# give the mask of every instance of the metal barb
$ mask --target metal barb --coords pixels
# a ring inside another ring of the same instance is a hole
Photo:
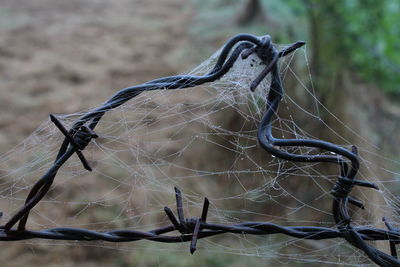
[[[185,221],[184,215],[183,212],[183,207],[181,191],[176,187],[174,188],[175,190],[176,201],[177,207],[177,211],[179,222],[183,230],[185,230],[187,229],[184,229]]]
[[[205,198],[204,199],[204,200],[201,219],[202,222],[206,222],[208,211],[209,205],[209,201],[207,197]]]
[[[268,36],[263,40],[263,45],[259,47],[255,46],[246,50],[242,54],[242,58],[244,59],[254,52],[258,53],[260,58],[266,66],[264,70],[257,76],[250,86],[250,90],[254,92],[258,86],[265,78],[271,71],[277,62],[280,57],[283,57],[293,52],[304,45],[305,45],[305,42],[299,41],[288,46],[278,52],[271,42],[270,36]]]
[[[393,241],[389,239],[389,241],[391,253],[392,256],[397,259],[398,257],[397,255],[396,242]],[[391,231],[397,231],[391,225],[389,220],[385,217],[382,218],[382,219],[386,227]]]
[[[164,211],[165,211],[169,219],[175,227],[176,230],[180,230],[180,225],[172,211],[169,207],[164,207]]]
[[[196,247],[198,238],[198,236],[202,228],[202,224],[206,222],[209,205],[209,201],[208,198],[204,198],[204,202],[203,205],[201,218],[195,218],[196,222],[195,223],[195,227],[194,229],[190,247],[190,252],[192,255],[196,251]]]
[[[191,240],[190,249],[190,253],[193,254],[196,250],[197,243],[199,231],[200,231],[201,224],[201,220],[198,218],[196,218],[195,229],[194,227],[193,235]]]
[[[82,163],[85,169],[89,171],[92,171],[92,169],[84,156],[81,151],[81,150],[85,148],[80,144],[76,143],[73,137],[65,128],[61,123],[54,115],[50,114],[50,119],[63,134],[67,139],[71,145],[73,147],[74,147],[76,153],[78,157]],[[91,137],[96,138],[99,136],[92,131],[92,130],[85,126],[85,127],[80,128],[91,135]]]

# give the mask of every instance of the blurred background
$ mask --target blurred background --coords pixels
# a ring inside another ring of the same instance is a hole
[[[315,94],[320,102],[338,118],[322,111],[319,115],[328,125],[347,139],[362,147],[363,141],[347,129],[346,124],[376,147],[372,152],[385,157],[366,158],[381,180],[399,180],[400,140],[400,42],[400,4],[398,0],[375,1],[337,0],[292,0],[284,1],[262,0],[121,0],[117,1],[95,0],[2,0],[0,4],[0,152],[6,152],[19,143],[52,113],[70,113],[93,107],[104,101],[118,89],[153,79],[186,71],[208,57],[232,35],[243,32],[259,35],[270,34],[276,44],[291,43],[298,40],[306,40],[308,65],[296,64],[296,74],[306,76],[311,72]],[[73,266],[244,266],[250,264],[269,264],[264,258],[229,255],[209,255],[200,251],[194,256],[158,250],[151,243],[148,250],[127,251],[87,246],[59,246],[54,248],[35,246],[27,244],[2,243],[0,257],[9,266],[29,265]],[[338,137],[299,117],[296,121],[316,137],[338,143],[343,142]],[[296,93],[294,80],[285,80],[287,93],[305,105],[313,105],[314,101]],[[398,185],[393,188],[394,195],[400,189]],[[393,170],[390,174],[381,169]]]

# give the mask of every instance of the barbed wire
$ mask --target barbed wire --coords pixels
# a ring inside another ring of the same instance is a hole
[[[0,229],[0,241],[13,241],[37,238],[61,240],[81,240],[90,241],[99,240],[113,242],[129,242],[141,240],[170,243],[190,242],[190,252],[195,253],[198,238],[199,239],[227,233],[257,235],[282,234],[296,238],[317,240],[339,238],[344,239],[353,246],[363,251],[372,261],[381,266],[400,266],[400,262],[397,258],[396,246],[400,241],[400,231],[392,227],[388,219],[382,218],[388,230],[378,228],[353,226],[348,206],[353,205],[363,209],[363,202],[349,196],[355,186],[378,189],[375,184],[355,179],[359,168],[359,158],[355,145],[349,150],[329,142],[312,139],[279,139],[272,135],[272,118],[276,115],[279,103],[283,96],[282,83],[278,68],[278,60],[306,44],[300,41],[292,44],[278,51],[271,41],[270,36],[259,37],[248,34],[239,34],[230,39],[225,45],[213,69],[205,76],[180,75],[161,78],[139,85],[122,89],[102,105],[80,117],[68,131],[55,116],[50,115],[50,119],[65,137],[53,165],[34,185],[28,195],[24,204]],[[266,110],[259,124],[257,135],[260,146],[272,155],[285,160],[297,162],[327,162],[339,165],[340,171],[337,181],[331,191],[333,198],[332,214],[334,218],[336,229],[311,226],[281,226],[273,223],[252,221],[231,225],[217,224],[207,222],[209,202],[205,197],[201,217],[185,218],[183,210],[181,191],[175,187],[178,219],[169,207],[165,207],[164,210],[171,223],[167,225],[150,231],[116,230],[101,232],[77,228],[56,228],[33,231],[25,228],[31,210],[40,202],[50,189],[59,169],[75,152],[86,170],[92,170],[82,152],[93,138],[99,136],[93,131],[105,113],[121,105],[144,91],[187,88],[218,80],[227,73],[239,57],[244,59],[255,53],[266,67],[248,87],[253,91],[268,74],[272,75]],[[332,153],[332,155],[309,155],[297,154],[278,149],[284,147],[305,147],[318,148]],[[371,246],[367,241],[378,241],[385,240],[390,242],[390,255]],[[178,235],[167,234],[178,231]]]

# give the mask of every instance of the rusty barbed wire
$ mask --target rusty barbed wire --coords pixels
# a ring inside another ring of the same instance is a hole
[[[388,219],[382,218],[387,229],[353,226],[348,205],[355,205],[363,210],[364,206],[362,202],[350,196],[353,188],[357,186],[373,189],[379,189],[375,184],[355,179],[359,168],[359,159],[356,147],[352,147],[351,151],[337,145],[322,140],[306,139],[280,139],[272,136],[272,118],[276,115],[279,103],[283,96],[282,82],[278,69],[278,60],[306,44],[300,41],[292,44],[278,51],[271,41],[270,35],[261,38],[248,34],[239,34],[230,39],[225,45],[213,69],[205,76],[180,75],[161,78],[139,85],[122,89],[102,105],[80,117],[68,131],[55,116],[50,115],[51,120],[65,137],[53,165],[34,185],[28,195],[24,204],[0,229],[0,241],[13,241],[37,238],[60,240],[81,240],[90,241],[99,240],[113,242],[129,242],[141,240],[170,243],[190,242],[190,253],[195,252],[198,239],[227,233],[257,235],[282,234],[296,238],[317,240],[339,238],[344,239],[353,246],[363,251],[372,261],[381,266],[400,266],[400,262],[397,258],[396,244],[400,243],[400,231],[392,227]],[[207,222],[209,202],[205,197],[201,217],[185,218],[183,211],[181,191],[175,187],[178,219],[169,207],[163,208],[171,224],[150,231],[116,230],[101,232],[77,228],[56,228],[33,231],[25,228],[30,212],[43,198],[51,187],[59,169],[75,152],[86,170],[92,170],[82,152],[92,139],[98,136],[93,130],[106,112],[121,105],[144,91],[164,89],[181,89],[191,87],[218,80],[227,73],[239,57],[245,59],[254,52],[266,67],[248,87],[253,91],[267,75],[271,74],[271,84],[267,99],[267,108],[259,124],[257,136],[260,146],[269,153],[281,159],[297,162],[326,162],[339,165],[340,171],[337,181],[331,191],[333,197],[332,212],[337,229],[312,226],[281,226],[273,223],[252,221],[231,225],[218,224]],[[331,155],[305,155],[292,153],[279,149],[285,147],[312,147],[334,153]],[[367,241],[378,241],[387,240],[390,244],[391,255],[372,247]],[[178,231],[178,235],[167,234]]]

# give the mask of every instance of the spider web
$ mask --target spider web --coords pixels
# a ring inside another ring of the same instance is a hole
[[[78,227],[101,231],[116,229],[150,230],[170,223],[163,210],[164,206],[175,207],[174,186],[183,192],[185,215],[189,217],[200,216],[204,196],[211,201],[208,222],[232,224],[248,221],[265,221],[287,226],[311,226],[334,227],[331,211],[332,198],[330,191],[336,180],[340,169],[325,164],[288,162],[271,156],[259,147],[256,135],[258,124],[266,108],[266,98],[269,88],[269,79],[262,82],[254,93],[249,90],[249,85],[264,67],[254,54],[245,60],[239,59],[227,74],[215,82],[194,88],[145,92],[105,115],[96,128],[98,137],[83,151],[94,171],[90,173],[85,170],[75,155],[62,167],[51,190],[33,211],[28,221],[28,229],[40,229],[58,227]],[[307,67],[306,49],[302,49],[294,55],[281,61],[280,68],[283,79],[296,82],[296,88],[285,95],[274,123],[274,135],[284,138],[314,138],[311,128],[317,128],[337,138],[349,150],[352,143],[322,120],[321,112],[333,117],[346,128],[347,133],[364,144],[359,148],[362,167],[358,180],[374,181],[381,191],[355,190],[356,197],[366,204],[366,210],[354,209],[353,224],[383,228],[382,216],[391,217],[395,224],[400,220],[395,212],[400,202],[395,193],[396,172],[376,166],[374,162],[391,161],[377,154],[378,148],[332,114],[317,99],[310,76],[297,75],[293,66],[294,58]],[[282,263],[299,262],[351,265],[370,264],[365,254],[340,239],[315,241],[292,238],[282,235],[258,236],[226,234],[198,241],[198,249],[206,253],[221,253],[261,257]],[[23,203],[34,182],[52,165],[63,137],[49,119],[19,145],[0,157],[0,206],[5,222]],[[91,245],[123,250],[137,249],[146,246],[147,241],[114,244],[93,241]],[[203,75],[211,71],[219,55],[218,51],[188,74]],[[67,128],[71,126],[86,111],[57,116]],[[157,244],[159,250],[180,251],[187,248],[187,244]],[[292,153],[307,154],[326,153],[314,148],[288,148]],[[55,245],[54,241],[27,241],[26,243],[45,242]],[[383,180],[381,173],[393,178]],[[83,241],[73,245],[89,245]],[[305,126],[299,125],[299,121],[307,122]],[[385,244],[376,243],[385,250]],[[56,241],[62,246],[66,242]]]

